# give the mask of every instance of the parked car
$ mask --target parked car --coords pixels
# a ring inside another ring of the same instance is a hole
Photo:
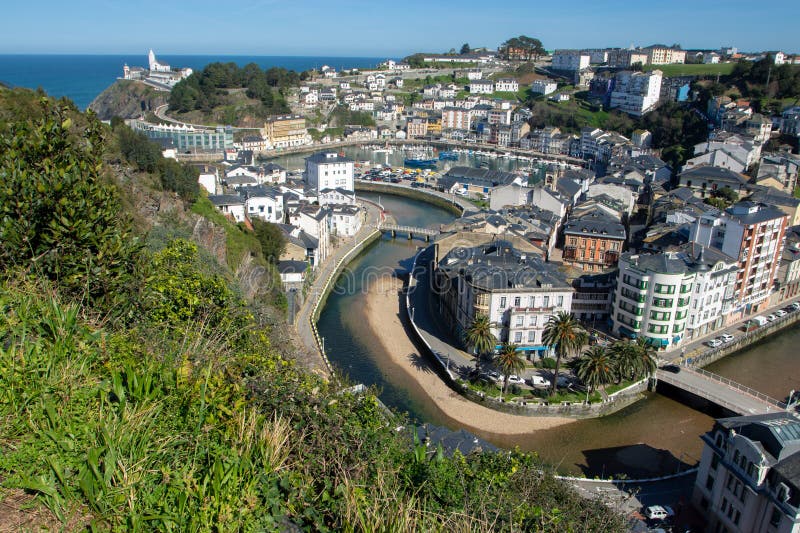
[[[525,384],[525,380],[522,378],[516,375],[509,375],[508,378],[508,383],[511,384]]]
[[[728,343],[733,341],[735,338],[733,335],[725,333],[725,334],[720,335],[719,339],[724,343]]]
[[[653,505],[646,508],[645,513],[646,518],[650,520],[656,520],[661,521],[670,518],[674,516],[674,512],[670,506]]]
[[[793,310],[795,311],[800,310],[800,302],[793,302],[789,307]]]
[[[530,385],[534,387],[547,387],[551,386],[551,382],[547,379],[539,375],[533,375],[529,380]]]
[[[559,375],[556,380],[557,386],[560,387],[567,387],[571,384],[571,380],[568,376]]]
[[[786,315],[787,313],[787,312],[781,309],[774,312],[774,314],[778,317],[782,317]]]
[[[715,348],[723,344],[723,343],[719,338],[716,338],[706,341],[706,344],[710,347]]]
[[[490,379],[496,382],[502,381],[503,377],[499,372],[495,371],[490,371],[486,374]]]
[[[766,319],[768,322],[772,322],[776,320],[777,318],[778,317],[774,314],[771,314],[767,316]]]

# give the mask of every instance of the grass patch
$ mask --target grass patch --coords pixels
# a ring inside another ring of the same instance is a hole
[[[612,394],[628,387],[634,384],[636,382],[629,380],[625,380],[618,384],[612,384],[606,387],[605,390],[606,394]]]
[[[682,64],[660,65],[646,65],[643,70],[647,71],[658,70],[662,71],[665,77],[694,76],[714,76],[719,75],[726,76],[731,74],[735,65],[734,63],[721,63],[717,64]]]
[[[231,270],[235,272],[246,253],[248,253],[260,258],[261,252],[261,247],[255,234],[242,228],[228,219],[216,209],[207,197],[201,197],[192,205],[192,212],[206,218],[212,222],[224,228],[226,233],[226,261]]]

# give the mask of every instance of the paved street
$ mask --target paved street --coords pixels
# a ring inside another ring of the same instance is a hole
[[[295,328],[307,352],[314,355],[314,368],[327,370],[327,364],[321,355],[312,330],[310,318],[315,304],[318,300],[328,279],[333,272],[338,262],[358,244],[371,235],[376,230],[371,226],[381,217],[379,208],[369,203],[363,203],[367,208],[367,218],[355,238],[347,239],[335,249],[334,253],[326,259],[324,263],[314,271],[314,280],[307,293],[306,297],[295,318]]]

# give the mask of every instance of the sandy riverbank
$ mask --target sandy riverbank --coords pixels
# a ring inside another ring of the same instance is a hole
[[[557,417],[537,417],[519,416],[498,412],[465,399],[446,385],[437,375],[426,358],[419,357],[419,352],[411,341],[398,316],[399,302],[398,290],[402,287],[402,282],[389,276],[385,276],[372,283],[365,297],[365,312],[370,329],[389,357],[390,361],[418,383],[430,402],[434,402],[444,415],[466,428],[483,433],[493,433],[499,435],[518,435],[555,427],[574,422],[574,419]]]

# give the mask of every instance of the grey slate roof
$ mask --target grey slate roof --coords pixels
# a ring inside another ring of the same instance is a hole
[[[496,290],[513,288],[530,291],[543,290],[572,290],[564,275],[552,263],[545,263],[539,256],[523,253],[515,249],[508,241],[497,240],[487,244],[470,248],[455,248],[445,256],[439,264],[439,269],[450,278],[463,276],[467,282],[484,290]]]
[[[213,205],[217,206],[230,205],[244,205],[244,198],[239,195],[209,195],[209,199]]]
[[[780,461],[800,451],[800,417],[794,413],[782,411],[758,415],[750,415],[718,419],[716,424],[727,429],[734,429],[737,433],[761,444],[764,450],[775,459]]]
[[[281,274],[306,272],[308,265],[305,261],[289,260],[279,261],[277,267]]]
[[[456,182],[463,183],[469,183],[486,187],[495,187],[501,185],[507,185],[513,182],[518,176],[512,173],[501,171],[458,166],[452,168],[443,176],[439,180],[444,187],[450,189]]]
[[[679,173],[681,178],[694,180],[699,179],[711,180],[717,182],[729,183],[738,187],[747,183],[748,179],[743,175],[726,168],[702,164]]]
[[[575,235],[586,236],[595,235],[599,237],[610,239],[625,240],[626,236],[625,227],[617,221],[607,217],[598,212],[593,212],[575,220],[571,220],[565,225],[564,232],[565,235]]]
[[[353,162],[353,160],[345,156],[342,156],[337,153],[332,157],[327,157],[328,154],[335,153],[333,152],[318,152],[304,159],[311,162],[316,164],[329,163],[342,163]]]
[[[756,224],[770,220],[787,216],[780,209],[771,206],[748,201],[744,201],[733,205],[725,211],[727,215],[745,225]],[[742,212],[743,209],[757,207],[757,210],[751,213]]]

